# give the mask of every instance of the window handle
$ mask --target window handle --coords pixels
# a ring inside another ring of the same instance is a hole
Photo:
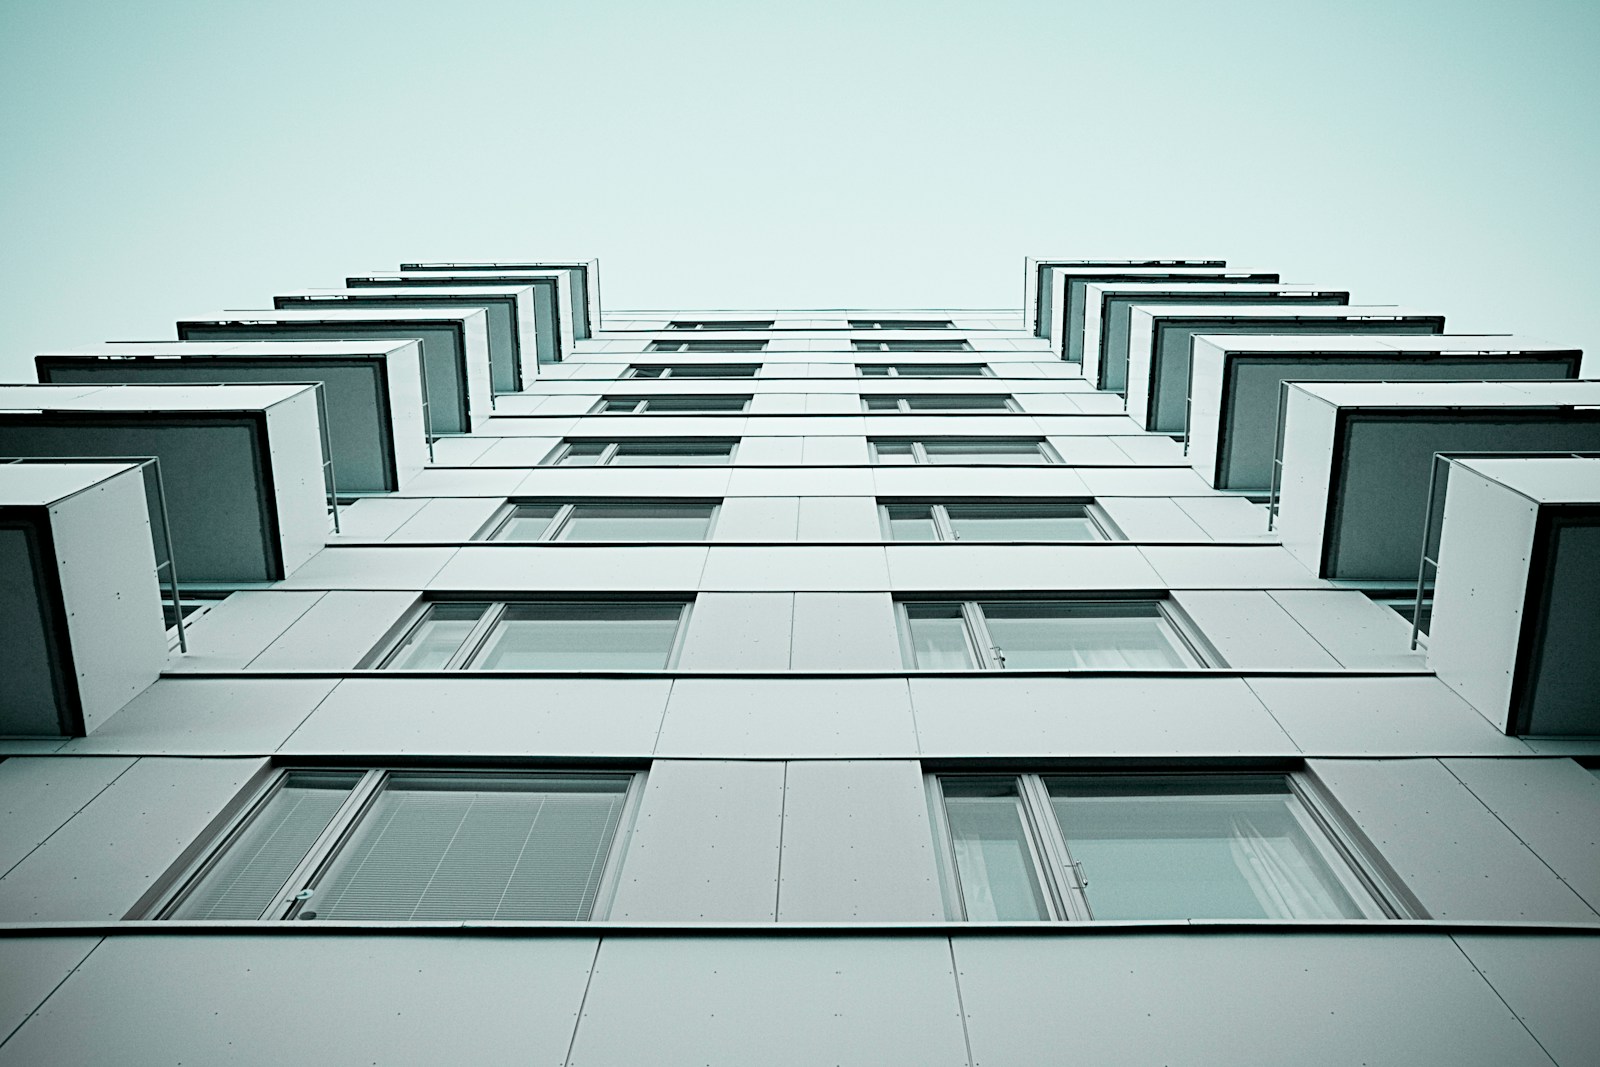
[[[1086,888],[1089,883],[1082,865],[1080,861],[1073,860],[1071,864],[1079,888]]]
[[[996,645],[991,645],[990,649],[999,666],[1003,669],[1005,666],[1006,658],[1000,647]]]

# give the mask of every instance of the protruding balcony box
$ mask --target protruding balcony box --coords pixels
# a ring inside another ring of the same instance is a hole
[[[1226,260],[1189,259],[1096,260],[1026,257],[1025,264],[1024,306],[1028,319],[1028,326],[1038,337],[1050,337],[1057,333],[1062,322],[1057,316],[1060,306],[1053,298],[1060,296],[1056,283],[1065,275],[1085,271],[1120,271],[1126,273],[1177,271],[1215,273],[1226,269]]]
[[[1127,367],[1125,358],[1114,363],[1106,358],[1109,352],[1126,353],[1133,307],[1172,304],[1197,305],[1208,304],[1281,306],[1286,304],[1343,306],[1349,303],[1348,291],[1255,283],[1157,283],[1091,283],[1085,287],[1085,313],[1082,342],[1084,377],[1102,389],[1125,392]]]
[[[537,373],[537,344],[535,328],[535,290],[531,285],[509,286],[438,286],[304,289],[273,297],[275,309],[338,308],[442,308],[477,307],[486,310],[492,386],[495,393],[514,393],[533,383]]]
[[[1494,451],[1600,451],[1600,381],[1522,381],[1518,382],[1354,382],[1293,383],[1286,387],[1278,525],[1285,548],[1321,577],[1357,581],[1416,581],[1434,454]]]
[[[0,736],[84,736],[156,680],[168,653],[144,476],[136,463],[0,463],[0,611],[5,637],[0,643]]]
[[[322,445],[315,388],[309,385],[240,385],[0,386],[0,456],[159,457],[177,565],[184,582],[247,583],[282,579],[324,546],[329,529]],[[154,479],[147,479],[152,514],[158,514]],[[157,552],[165,559],[167,550],[157,527]]]
[[[183,340],[417,339],[421,344],[431,427],[434,433],[469,433],[492,413],[493,404],[488,343],[487,313],[481,309],[396,309],[230,310],[215,316],[177,322],[178,337]]]
[[[1427,660],[1443,681],[1505,732],[1518,735],[1600,735],[1600,489],[1600,458],[1472,458],[1452,462],[1445,502]]]
[[[1086,285],[1097,283],[1134,282],[1166,282],[1180,285],[1189,283],[1258,283],[1275,284],[1281,281],[1277,273],[1230,271],[1219,267],[1112,268],[1092,267],[1059,267],[1051,270],[1049,298],[1046,304],[1049,326],[1045,336],[1049,337],[1052,349],[1061,358],[1070,362],[1083,362],[1083,331],[1086,314]]]
[[[307,341],[199,342],[109,342],[57,354],[39,355],[35,360],[40,382],[54,384],[271,382],[280,383],[322,382],[325,388],[330,444],[340,493],[395,492],[427,463],[420,370],[420,343],[414,340]]]
[[[1332,336],[1318,335],[1198,335],[1193,339],[1190,403],[1187,427],[1189,459],[1202,478],[1218,489],[1265,492],[1270,488],[1282,381],[1288,380],[1459,380],[1570,379],[1578,377],[1582,353],[1569,347],[1526,341],[1507,335],[1360,335]]]
[[[460,278],[525,275],[534,277],[546,272],[557,272],[566,276],[565,302],[570,310],[572,330],[569,336],[575,339],[588,339],[597,327],[600,311],[599,259],[585,261],[427,262],[407,262],[399,264],[401,272]]]
[[[1126,412],[1139,426],[1157,433],[1183,432],[1189,386],[1192,337],[1201,334],[1344,334],[1355,333],[1434,334],[1443,332],[1444,317],[1383,304],[1330,307],[1302,307],[1291,310],[1259,306],[1152,305],[1134,307],[1131,312],[1127,350],[1107,352],[1110,364],[1126,359]]]

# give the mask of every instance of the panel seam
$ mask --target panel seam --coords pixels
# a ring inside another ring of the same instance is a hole
[[[104,944],[106,939],[102,936],[90,949],[46,994],[3,1039],[0,1039],[0,1049],[14,1037],[46,1004],[54,995],[83,965],[96,950]]]
[[[954,939],[947,936],[946,940],[950,958],[952,979],[956,998],[958,1017],[960,1019],[968,1067],[977,1067],[973,1055],[967,1017],[959,974],[959,969],[954,950]]]
[[[1553,1064],[1559,1067],[1559,1064],[1529,1027],[1519,1014],[1509,1003],[1452,934],[1449,939],[1490,990],[1503,1005],[1535,1044]]]
[[[0,881],[9,876],[23,863],[68,825],[91,804],[101,796],[137,764],[144,756],[120,757],[129,759],[128,765],[77,808],[53,830],[8,868],[4,872],[0,872]]]
[[[790,761],[783,761],[782,782],[780,790],[780,806],[777,849],[777,863],[774,908],[774,922],[779,922],[781,913],[782,872],[787,801],[787,779]]]
[[[605,937],[597,938],[594,953],[575,1017],[566,1053],[563,1062],[563,1067],[570,1067],[577,1037],[586,1006],[587,999],[598,964],[599,956]]]

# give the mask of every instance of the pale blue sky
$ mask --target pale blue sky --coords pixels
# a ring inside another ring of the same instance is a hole
[[[1025,254],[1076,257],[1206,256],[1449,315],[1450,330],[1515,331],[1600,349],[1597,178],[1600,173],[1600,3],[989,2],[471,2],[293,3],[4,0],[0,15],[0,376],[27,377],[35,350],[107,339],[171,338],[174,318],[232,307],[269,307],[271,294],[419,259],[601,257],[607,306],[1018,306]]]

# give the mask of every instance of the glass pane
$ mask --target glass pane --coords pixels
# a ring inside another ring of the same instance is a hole
[[[725,465],[731,456],[732,446],[731,442],[658,442],[642,441],[621,443],[612,461],[612,465]]]
[[[883,396],[867,396],[863,398],[866,410],[871,411],[899,411],[899,405],[898,398]]]
[[[709,530],[713,505],[601,505],[581,504],[575,506],[569,518],[563,525],[555,539],[573,541],[704,541]]]
[[[602,401],[598,409],[600,413],[632,413],[640,408],[641,401],[637,398],[610,398]]]
[[[858,365],[858,370],[861,375],[874,377],[889,376],[890,372],[890,368],[886,365]]]
[[[930,505],[886,505],[885,510],[887,516],[890,539],[898,541],[932,541],[940,539]]]
[[[624,776],[598,776],[594,779],[542,779],[536,777],[396,774],[376,799],[300,914],[304,917],[404,921],[449,920],[581,920],[589,918],[625,796],[627,780]]]
[[[1050,918],[1029,841],[1025,822],[1014,779],[941,779],[965,917],[974,921],[1040,920]]]
[[[1094,919],[1261,918],[1330,919],[1363,917],[1363,911],[1345,889],[1312,834],[1315,829],[1281,777],[1242,777],[1213,781],[1179,778],[1089,780],[1057,779],[1049,782],[1052,804],[1074,858],[1082,867]]]
[[[979,364],[902,364],[898,366],[899,376],[918,377],[968,376],[981,376],[984,368]]]
[[[1129,668],[1178,668],[1196,665],[1153,602],[1000,602],[981,604],[990,636],[1001,650],[1005,667],[1014,669]]]
[[[760,340],[693,340],[683,343],[683,351],[753,352],[762,350],[767,342]]]
[[[474,669],[531,670],[554,669],[663,669],[668,662],[684,607],[679,602],[593,603],[568,603],[510,605],[470,665]]]
[[[854,351],[882,351],[887,349],[881,342],[873,340],[853,340],[852,344]]]
[[[990,541],[1080,541],[1103,539],[1101,533],[1082,505],[1039,506],[950,504],[946,508],[953,531],[959,540]]]
[[[169,916],[178,919],[261,919],[274,904],[286,903],[285,882],[326,828],[361,776],[357,773],[292,772],[244,826],[196,886]]]
[[[658,367],[634,367],[631,376],[635,378],[659,378],[664,375],[666,368]]]
[[[494,540],[513,541],[536,541],[542,536],[559,509],[559,505],[518,505],[514,507],[511,515],[493,536]]]
[[[876,462],[883,465],[898,464],[912,464],[917,462],[912,441],[871,441],[873,454]]]
[[[558,465],[595,465],[599,463],[609,443],[601,441],[581,441],[570,443],[558,461]]]
[[[672,377],[681,378],[751,377],[755,376],[758,364],[705,364],[703,365],[677,366],[673,368]]]
[[[655,352],[676,352],[681,350],[685,347],[681,341],[661,340],[657,340],[650,343],[647,347],[646,351]]]
[[[946,396],[910,396],[905,399],[911,410],[920,411],[1009,410],[1009,397],[1001,395]]]
[[[1001,463],[1044,464],[1046,460],[1036,440],[1017,438],[1013,439],[949,439],[925,441],[924,445],[930,463],[943,464],[972,464]]]
[[[965,340],[890,340],[883,343],[887,351],[922,351],[929,352],[952,351],[965,351],[971,349]]]
[[[489,605],[482,603],[443,603],[430,606],[426,615],[402,640],[383,665],[387,668],[433,670],[443,669]]]
[[[975,664],[960,603],[907,603],[906,614],[910,629],[910,639],[915,667],[925,669],[972,669]]]
[[[651,398],[647,401],[644,410],[653,413],[739,412],[744,410],[748,402],[748,396],[668,396]]]

